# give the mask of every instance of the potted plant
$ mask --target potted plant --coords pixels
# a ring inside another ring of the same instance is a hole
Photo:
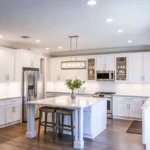
[[[71,98],[74,99],[76,98],[74,91],[76,89],[78,89],[86,82],[79,79],[71,80],[73,79],[67,79],[65,83],[66,86],[67,84],[67,86],[71,91],[72,89]]]

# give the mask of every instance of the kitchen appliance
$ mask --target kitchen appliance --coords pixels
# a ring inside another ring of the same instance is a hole
[[[22,116],[23,122],[27,122],[27,106],[26,102],[36,100],[43,99],[44,97],[44,89],[43,82],[44,84],[43,76],[42,72],[39,71],[39,69],[33,68],[23,68],[23,75],[22,92],[22,98],[23,102],[22,109]],[[36,106],[35,109],[35,118],[36,120],[39,116],[39,106]]]
[[[92,96],[94,97],[98,97],[107,98],[107,118],[108,118],[112,119],[113,117],[112,113],[113,111],[113,94],[115,94],[115,92],[97,92]]]
[[[115,71],[114,71],[108,70],[110,71],[96,71],[96,80],[99,81],[114,81],[115,79]]]

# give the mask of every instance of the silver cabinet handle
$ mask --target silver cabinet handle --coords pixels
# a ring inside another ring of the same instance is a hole
[[[16,112],[15,107],[14,108],[14,112]]]
[[[129,105],[129,110],[130,108],[130,103]]]

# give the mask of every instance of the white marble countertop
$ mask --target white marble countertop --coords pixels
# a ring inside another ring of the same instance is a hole
[[[85,108],[92,105],[104,100],[107,100],[107,98],[101,98],[85,97],[76,97],[76,99],[74,100],[71,99],[70,96],[59,96],[61,97],[57,97],[44,99],[33,101],[27,102],[27,104],[40,105],[44,105],[54,107],[59,107],[73,109]]]
[[[0,100],[6,100],[18,98],[21,98],[21,96],[11,96],[9,97],[0,97]]]

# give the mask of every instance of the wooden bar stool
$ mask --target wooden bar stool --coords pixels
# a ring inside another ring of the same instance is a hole
[[[44,126],[44,132],[46,135],[46,128],[48,127],[52,127],[53,131],[53,135],[54,133],[54,128],[56,123],[55,122],[55,116],[56,108],[50,107],[44,106],[46,107],[43,107],[39,108],[40,113],[39,118],[38,133],[38,140],[40,136],[40,127],[43,126]],[[53,114],[52,115],[52,122],[48,122],[47,119],[48,112],[49,113]],[[44,112],[45,114],[45,119],[46,120],[42,121],[42,116]]]
[[[64,130],[71,131],[72,139],[72,147],[74,144],[74,127],[73,114],[74,110],[66,109],[62,109],[60,108],[56,110],[56,120],[55,135],[55,141],[57,138],[57,134],[59,129],[59,135],[61,135],[60,137],[64,136],[63,135],[63,132]],[[64,122],[64,117],[66,116],[70,116],[71,120],[71,125],[65,125]]]

